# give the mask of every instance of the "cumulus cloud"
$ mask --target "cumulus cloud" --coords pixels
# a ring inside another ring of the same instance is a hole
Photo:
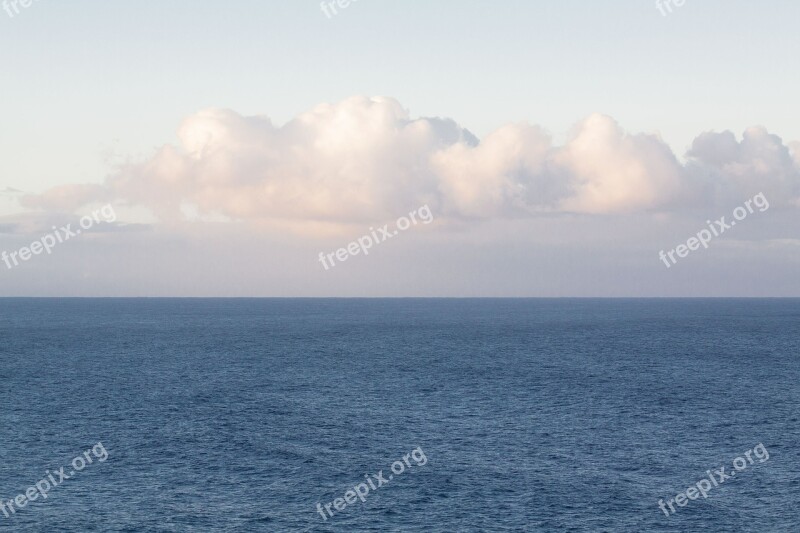
[[[564,146],[556,146],[546,130],[526,123],[503,126],[480,140],[451,119],[413,118],[395,99],[354,97],[335,104],[322,104],[279,127],[263,116],[246,117],[229,110],[209,109],[188,117],[178,128],[179,146],[166,145],[148,160],[122,168],[100,185],[65,185],[23,200],[26,206],[48,210],[72,211],[87,203],[114,201],[145,207],[162,220],[185,219],[187,211],[202,219],[337,224],[372,221],[407,211],[411,207],[429,204],[441,218],[515,218],[555,212],[602,214],[666,211],[692,205],[714,205],[743,199],[761,191],[785,204],[800,205],[800,143],[787,144],[761,127],[748,129],[740,142],[731,132],[704,133],[696,139],[682,164],[658,134],[629,134],[609,116],[593,115],[577,124]]]
[[[715,198],[731,203],[738,202],[756,189],[775,201],[784,204],[800,205],[800,155],[797,150],[798,143],[784,144],[781,138],[769,133],[764,127],[752,127],[745,131],[742,140],[738,142],[732,132],[710,132],[700,135],[694,142],[689,152],[690,162],[687,169],[689,174],[695,178],[703,197]]]

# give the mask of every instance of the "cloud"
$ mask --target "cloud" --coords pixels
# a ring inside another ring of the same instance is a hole
[[[207,109],[188,117],[178,128],[179,146],[165,145],[150,159],[125,166],[100,185],[63,185],[39,195],[23,197],[24,206],[68,212],[88,203],[112,201],[146,208],[162,221],[185,220],[190,212],[194,220],[225,220],[318,225],[373,222],[427,203],[440,218],[477,219],[530,217],[542,213],[610,214],[660,212],[735,203],[762,191],[777,204],[800,206],[800,143],[784,144],[782,140],[759,127],[747,129],[739,142],[732,132],[704,133],[696,139],[682,164],[657,134],[627,132],[609,116],[595,114],[578,123],[565,143],[559,147],[542,127],[523,123],[503,126],[480,140],[451,119],[413,118],[395,99],[354,97],[338,103],[319,105],[278,128],[265,116],[246,117],[229,110]]]
[[[688,154],[690,158],[688,173],[697,179],[695,183],[699,185],[704,197],[708,197],[729,203],[739,202],[757,189],[776,203],[800,206],[800,162],[799,143],[784,144],[781,138],[769,133],[764,127],[753,127],[746,130],[741,141],[737,141],[732,132],[710,132],[700,135],[694,142]]]
[[[565,170],[566,180],[571,183],[571,194],[561,205],[562,209],[586,213],[600,213],[631,212],[664,208],[680,199],[683,183],[681,167],[675,156],[659,136],[650,134],[627,135],[618,124],[608,117],[593,115],[578,126],[569,142],[553,156],[559,168]]]
[[[54,187],[40,195],[28,195],[21,198],[22,205],[29,207],[42,208],[50,212],[69,212],[87,204],[101,202],[105,199],[113,196],[113,192],[109,186],[88,184],[68,184]]]

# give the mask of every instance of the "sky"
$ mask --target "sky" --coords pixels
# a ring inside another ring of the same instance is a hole
[[[22,296],[799,296],[800,122],[796,103],[800,81],[795,69],[800,5],[788,0],[688,0],[682,5],[647,0],[587,1],[354,1],[344,8],[312,1],[150,2],[36,0],[28,7],[6,3],[0,11],[0,248],[0,295]],[[65,240],[61,228],[91,214],[82,233]],[[370,235],[373,246],[335,255]],[[396,228],[398,218],[418,214],[407,229]],[[385,224],[392,238],[378,239]]]

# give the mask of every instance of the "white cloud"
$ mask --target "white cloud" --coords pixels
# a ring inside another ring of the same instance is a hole
[[[797,204],[800,197],[800,144],[787,145],[763,128],[749,128],[739,142],[731,132],[704,133],[696,139],[683,166],[660,137],[653,134],[628,134],[610,117],[594,114],[577,125],[564,146],[556,146],[542,127],[517,123],[501,127],[480,141],[452,120],[412,117],[392,98],[352,97],[336,104],[322,104],[278,128],[266,117],[244,117],[230,110],[209,109],[188,117],[178,129],[180,146],[165,145],[151,159],[125,167],[101,185],[66,185],[23,200],[27,206],[51,210],[71,211],[86,203],[112,201],[147,207],[161,220],[185,220],[188,206],[193,220],[239,220],[286,225],[317,225],[373,222],[426,203],[443,218],[517,218],[543,212],[602,214],[679,210],[689,206],[713,206],[740,201],[762,191],[777,205]]]
[[[800,197],[800,155],[797,150],[798,143],[785,144],[780,137],[770,134],[764,127],[753,127],[746,130],[741,141],[737,141],[732,132],[708,132],[701,135],[695,140],[689,152],[690,160],[687,170],[702,193],[702,200],[710,199],[729,204],[733,204],[762,191],[776,205],[797,205]]]

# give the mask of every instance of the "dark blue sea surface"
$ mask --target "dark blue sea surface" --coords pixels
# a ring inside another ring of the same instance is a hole
[[[475,299],[328,300],[321,299],[1,299],[0,310],[0,500],[7,503],[63,466],[74,473],[47,493],[0,518],[0,532],[312,532],[408,531],[417,532],[527,531],[560,532],[800,532],[800,299],[593,300]],[[709,492],[667,516],[658,506],[699,481],[760,444],[770,453]],[[388,479],[393,466],[402,472],[354,503],[323,518],[316,506],[332,503],[374,473]],[[101,443],[108,456],[104,462],[89,452],[92,463],[75,473],[72,460]]]

